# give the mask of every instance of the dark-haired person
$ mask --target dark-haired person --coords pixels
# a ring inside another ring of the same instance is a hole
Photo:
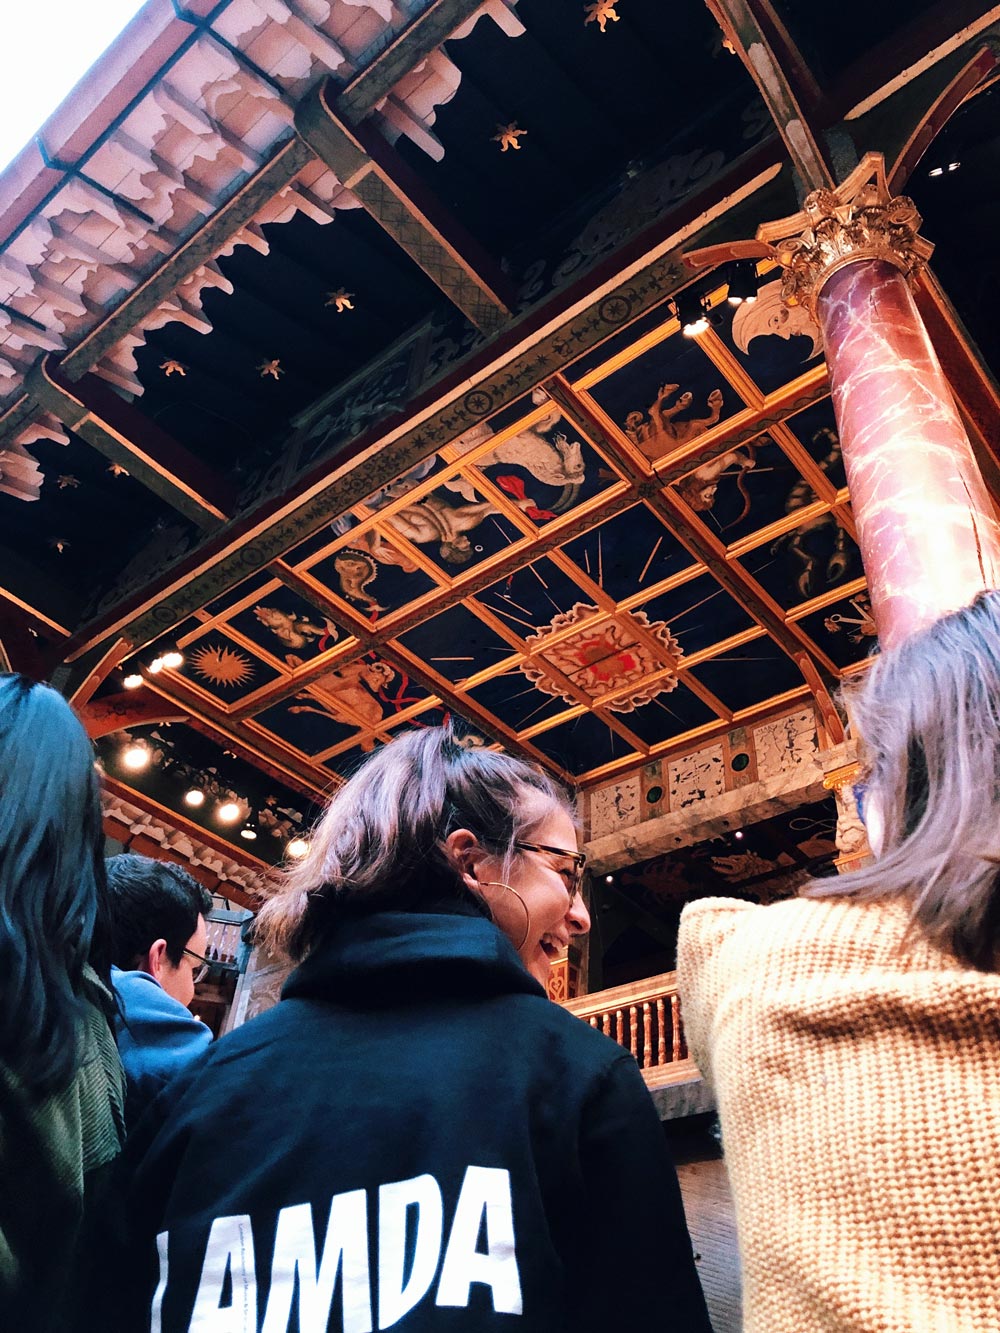
[[[106,860],[112,940],[112,982],[120,1004],[115,1030],[128,1084],[126,1108],[130,1127],[166,1084],[206,1050],[212,1039],[211,1031],[188,1008],[195,995],[194,972],[203,965],[206,946],[206,915],[213,901],[208,891],[180,866],[127,852]]]
[[[762,908],[728,899],[704,899],[685,908],[679,935],[679,981],[689,1047],[717,1093],[743,1257],[746,1333],[902,1333],[909,1330],[974,1333],[1000,1329],[1000,593],[992,591],[883,654],[847,695],[852,722],[860,737],[867,790],[865,809],[875,860],[866,868],[811,884],[799,898]]]
[[[410,732],[377,751],[335,796],[314,834],[309,855],[260,915],[260,933],[299,962],[277,1006],[223,1039],[157,1103],[140,1126],[130,1154],[133,1249],[116,1268],[141,1279],[132,1325],[172,1333],[195,1328],[280,1333],[293,1329],[454,1333],[509,1327],[527,1333],[658,1329],[710,1333],[676,1180],[657,1116],[634,1060],[617,1045],[547,999],[543,987],[554,955],[589,926],[573,810],[565,794],[538,768],[492,750],[463,748],[446,729]]]
[[[108,1018],[114,1006],[110,990],[102,822],[92,746],[79,722],[58,692],[14,674],[0,676],[0,1327],[43,1333],[66,1333],[87,1303],[83,1287],[96,1251],[95,1223],[110,1206],[108,1184],[124,1133],[124,1080]]]

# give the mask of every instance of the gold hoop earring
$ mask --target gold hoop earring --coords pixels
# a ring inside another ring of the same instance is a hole
[[[519,901],[525,913],[525,931],[521,941],[516,947],[518,951],[523,948],[528,938],[530,931],[530,914],[522,896],[511,886],[503,882],[491,881],[482,882],[484,886],[488,887],[492,886],[504,888],[513,894]]]

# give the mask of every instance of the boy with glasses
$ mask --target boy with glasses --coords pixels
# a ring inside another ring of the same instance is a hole
[[[133,854],[122,854],[106,860],[112,943],[112,980],[118,1003],[116,1037],[127,1080],[126,1118],[130,1126],[161,1089],[210,1045],[211,1031],[189,1012],[196,981],[205,969],[206,928],[205,915],[211,908],[211,894],[180,866]]]

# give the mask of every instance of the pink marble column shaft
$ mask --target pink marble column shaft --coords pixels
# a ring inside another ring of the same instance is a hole
[[[855,262],[835,272],[821,289],[816,308],[825,339],[833,400],[862,557],[882,646],[887,648],[947,612],[968,604],[980,589],[1000,587],[1000,526],[949,388],[902,273],[885,261],[868,259]]]

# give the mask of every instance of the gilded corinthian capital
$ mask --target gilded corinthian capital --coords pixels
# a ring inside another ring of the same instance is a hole
[[[824,283],[837,269],[859,260],[874,259],[887,261],[908,276],[923,268],[933,251],[933,245],[917,234],[922,219],[912,200],[905,196],[891,196],[886,182],[883,156],[870,152],[837,188],[815,190],[807,196],[798,214],[759,226],[756,239],[765,243],[784,272],[782,296],[788,305],[804,304],[815,317],[815,302]]]
[[[917,234],[922,219],[911,198],[889,194],[882,154],[869,152],[837,188],[816,190],[807,196],[800,213],[759,226],[755,240],[726,242],[687,253],[684,257],[689,267],[699,269],[738,259],[772,258],[783,270],[782,296],[788,305],[803,305],[816,320],[816,300],[825,281],[842,266],[861,260],[878,259],[887,261],[908,276],[923,268],[933,251],[933,245]]]

